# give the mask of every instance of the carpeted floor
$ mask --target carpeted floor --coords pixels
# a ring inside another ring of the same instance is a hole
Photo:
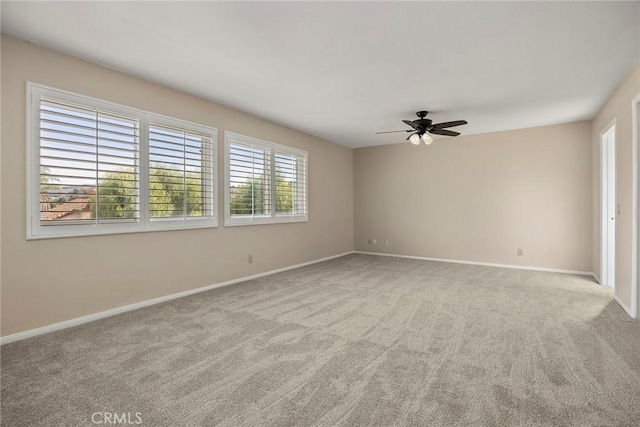
[[[295,426],[381,426],[404,425],[445,426],[640,426],[640,323],[631,320],[612,299],[612,289],[601,287],[588,277],[352,254],[338,259],[196,295],[2,347],[2,426],[91,426],[94,412],[130,413],[132,423],[138,411],[143,426]]]

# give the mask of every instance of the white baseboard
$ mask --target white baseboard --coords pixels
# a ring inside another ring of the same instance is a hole
[[[414,256],[382,253],[359,251],[354,251],[354,253],[383,256],[415,259],[442,262],[486,266],[504,268],[547,272],[593,276],[592,272],[572,270],[568,270],[548,268],[527,266],[504,264],[469,261],[437,258]]]
[[[634,311],[617,296],[614,291],[614,298],[616,302],[620,305],[631,318],[635,318],[635,313],[632,312]]]
[[[0,345],[7,344],[17,341],[52,332],[72,327],[137,309],[150,306],[202,292],[250,280],[298,268],[341,257],[353,253],[353,251],[343,253],[319,259],[269,271],[214,284],[143,301],[80,317],[49,325],[13,334],[4,337],[0,337]]]
[[[599,284],[601,284],[599,276],[594,272],[593,274],[592,272],[592,275],[595,281]]]

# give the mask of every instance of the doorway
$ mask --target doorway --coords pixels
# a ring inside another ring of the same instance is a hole
[[[602,221],[601,226],[601,285],[615,286],[615,264],[616,230],[616,195],[615,120],[600,134],[601,162],[601,217]]]
[[[631,316],[637,319],[640,317],[639,309],[640,305],[640,282],[638,272],[640,265],[640,254],[638,250],[638,243],[640,239],[640,178],[638,169],[640,165],[640,152],[639,148],[640,142],[640,93],[638,93],[632,101],[632,154],[633,158],[632,169],[632,202],[633,206],[632,213],[632,289]]]

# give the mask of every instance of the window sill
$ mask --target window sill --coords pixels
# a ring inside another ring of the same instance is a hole
[[[288,216],[260,218],[225,218],[225,227],[246,226],[258,225],[279,224],[293,223],[308,222],[308,216]]]
[[[190,220],[180,223],[179,225],[172,221],[166,221],[158,220],[150,223],[145,228],[141,228],[137,223],[137,227],[131,227],[121,226],[117,228],[104,228],[98,229],[94,227],[90,230],[60,230],[60,233],[42,234],[34,234],[28,233],[25,240],[41,240],[61,238],[70,238],[112,235],[142,233],[168,231],[173,231],[195,229],[217,228],[217,222],[213,220]],[[55,227],[64,229],[64,225],[52,225],[45,228]],[[85,228],[91,226],[81,226]]]

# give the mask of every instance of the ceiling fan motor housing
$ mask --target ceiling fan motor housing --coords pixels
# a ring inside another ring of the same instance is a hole
[[[422,118],[413,122],[417,125],[417,129],[416,129],[418,133],[422,134],[427,131],[428,131],[431,126],[433,120],[427,119]]]
[[[428,115],[428,111],[424,111],[420,111],[416,112],[416,114],[419,118],[420,119],[413,121],[416,125],[416,130],[419,135],[421,135],[425,133],[429,128],[432,123],[432,120],[424,118]]]

